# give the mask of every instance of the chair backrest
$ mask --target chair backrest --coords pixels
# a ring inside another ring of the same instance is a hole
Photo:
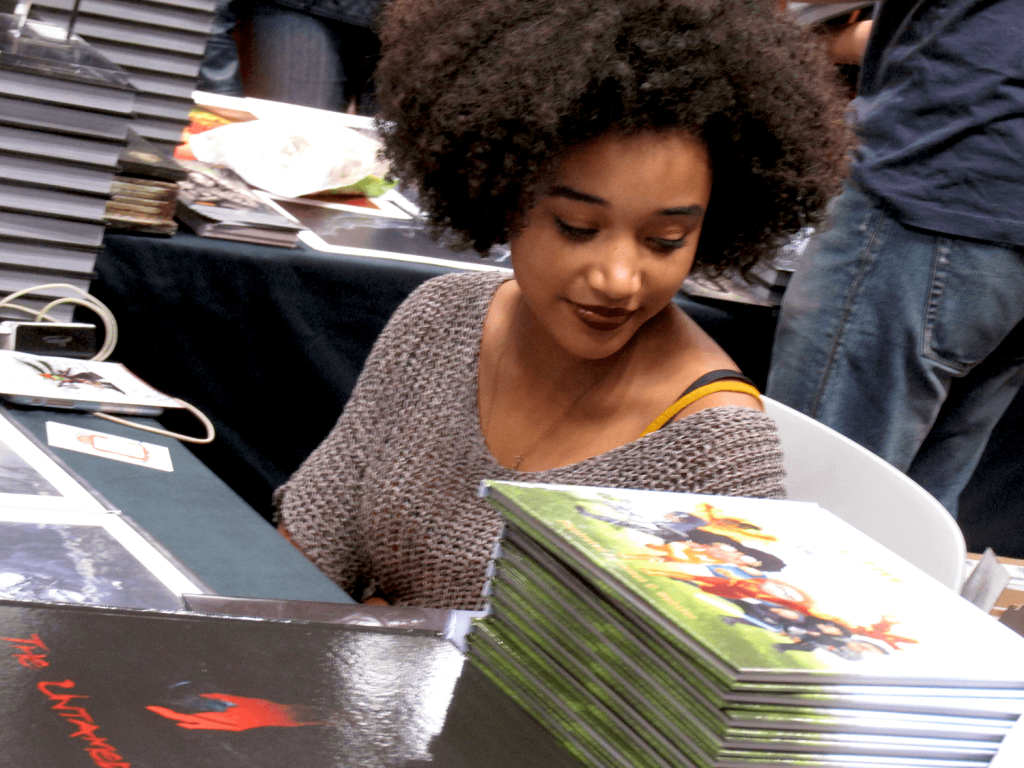
[[[812,501],[856,527],[952,589],[959,591],[965,574],[966,548],[963,536],[953,517],[935,498],[896,468],[838,432],[783,404],[764,396],[765,411],[776,421],[783,449],[789,495],[792,500]]]

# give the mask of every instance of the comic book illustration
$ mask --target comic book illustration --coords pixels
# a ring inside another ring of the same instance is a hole
[[[39,356],[20,352],[0,351],[0,393],[10,401],[25,405],[42,405],[90,410],[130,410],[150,415],[157,415],[165,408],[181,407],[175,400],[157,391],[136,377],[121,364],[89,361],[58,357]]]
[[[665,493],[489,482],[486,489],[513,525],[583,571],[597,589],[641,615],[657,631],[707,658],[711,675],[717,660],[723,681],[752,681],[971,686],[1024,690],[1024,639],[1001,626],[953,593],[839,519],[811,504]],[[982,637],[987,653],[974,652]]]

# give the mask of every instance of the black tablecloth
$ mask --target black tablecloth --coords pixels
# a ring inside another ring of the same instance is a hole
[[[294,250],[221,241],[181,233],[170,239],[108,234],[92,291],[112,308],[121,326],[121,340],[114,357],[153,385],[202,408],[214,421],[220,434],[214,445],[196,447],[194,452],[252,506],[269,518],[272,494],[329,431],[344,405],[376,336],[399,303],[422,282],[450,270],[436,265],[320,253],[302,246]],[[960,519],[972,551],[992,545],[1002,556],[1024,556],[1024,526],[1018,524],[1024,508],[1024,394],[1020,395],[998,429],[962,501]],[[724,348],[760,387],[765,382],[776,319],[775,310],[724,302],[683,300],[679,302]],[[190,428],[187,420],[173,425]]]
[[[112,309],[120,325],[120,340],[114,357],[155,387],[195,404],[212,418],[219,433],[215,444],[195,447],[195,453],[256,509],[269,516],[271,495],[327,433],[339,415],[375,339],[398,304],[421,282],[446,270],[424,265],[319,254],[310,250],[255,246],[183,235],[168,239],[110,235],[99,258],[92,292]]]

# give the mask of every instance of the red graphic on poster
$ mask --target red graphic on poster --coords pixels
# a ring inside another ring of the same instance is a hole
[[[307,708],[300,705],[290,705],[280,704],[263,699],[243,697],[217,693],[203,693],[201,697],[221,702],[228,705],[225,709],[218,711],[207,711],[191,714],[183,713],[159,706],[149,706],[145,708],[171,720],[176,720],[179,728],[194,729],[240,731],[261,727],[294,727],[320,724],[319,722],[302,720],[301,712]]]
[[[18,660],[21,665],[32,668],[44,668],[50,663],[45,660],[46,654],[49,650],[37,634],[33,634],[30,638],[25,639],[2,637],[0,640],[14,644],[22,653],[11,654]]]
[[[98,735],[99,725],[85,707],[78,704],[76,700],[89,699],[88,695],[60,692],[75,689],[74,680],[67,679],[63,681],[46,681],[37,683],[37,689],[53,702],[51,708],[69,723],[78,728],[68,737],[81,739],[84,743],[83,749],[98,768],[131,768],[131,765],[105,737]]]

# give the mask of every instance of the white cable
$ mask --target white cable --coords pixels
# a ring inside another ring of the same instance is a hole
[[[12,309],[33,316],[34,322],[56,322],[48,312],[59,305],[70,304],[86,307],[99,317],[104,327],[104,342],[91,361],[104,361],[110,357],[118,341],[118,327],[115,317],[108,307],[89,293],[71,284],[65,283],[49,283],[35,286],[8,294],[0,302],[0,308]],[[198,444],[207,444],[212,442],[216,435],[214,426],[207,416],[194,406],[180,399],[176,399],[177,404],[194,414],[203,425],[206,431],[206,437],[197,438],[154,427],[139,424],[107,413],[95,412],[94,415],[112,422],[152,433],[174,438],[180,441]],[[11,302],[17,299],[43,289],[61,288],[80,295],[56,298],[46,304],[38,311]]]
[[[15,304],[9,302],[9,297],[6,297],[0,301],[0,308],[15,310],[33,316],[34,319],[39,317],[41,313],[36,310],[21,305]],[[57,322],[54,318],[46,314],[43,319],[48,322]]]
[[[192,437],[171,431],[139,424],[107,413],[96,412],[92,415],[112,422],[131,427],[144,431],[173,438],[183,442],[198,444],[209,444],[216,438],[215,428],[207,416],[194,406],[180,399],[175,399],[178,404],[192,413],[200,420],[206,430],[206,436],[201,438]]]
[[[117,323],[113,313],[100,301],[85,291],[71,284],[65,283],[51,283],[38,285],[8,294],[0,302],[0,308],[11,308],[33,316],[35,322],[55,322],[54,318],[46,313],[58,306],[64,304],[73,304],[83,306],[94,312],[102,321],[104,328],[104,343],[91,360],[102,361],[108,359],[116,346],[118,335]],[[37,312],[21,305],[12,304],[14,300],[41,290],[56,288],[67,290],[80,295],[54,299]]]

